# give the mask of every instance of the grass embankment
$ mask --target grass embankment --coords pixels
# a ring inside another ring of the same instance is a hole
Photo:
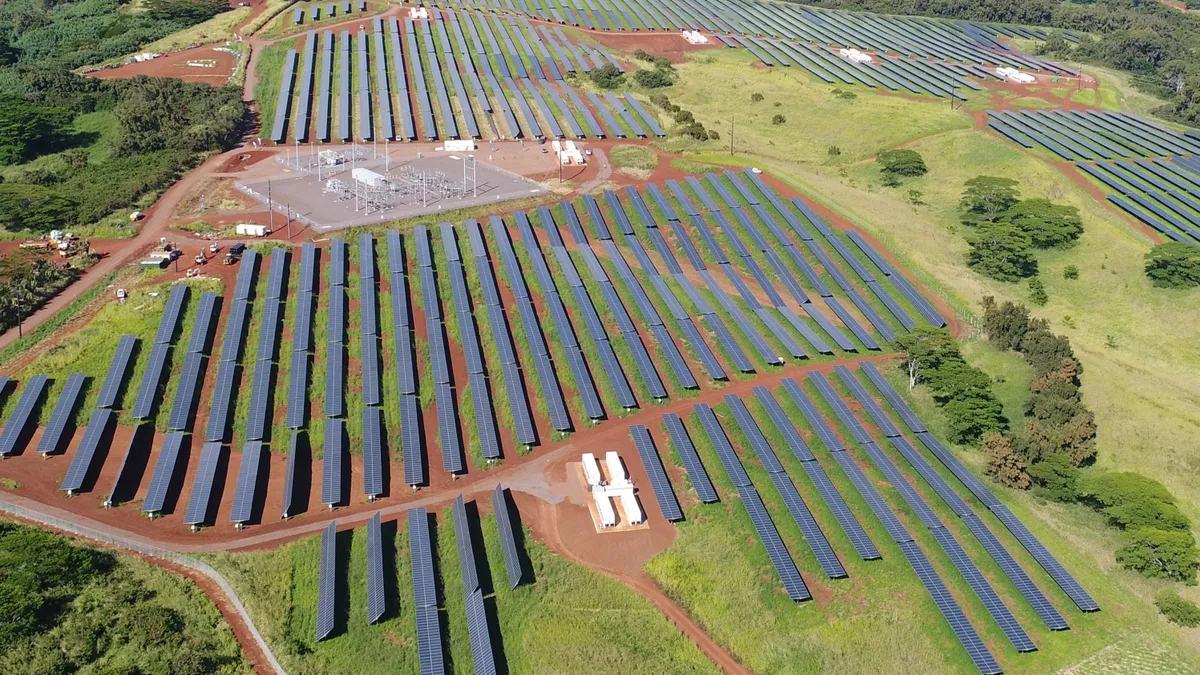
[[[170,35],[164,38],[143,46],[141,52],[173,52],[201,45],[232,41],[234,32],[247,20],[253,11],[251,7],[239,7],[230,11],[219,14],[206,21]]]
[[[557,558],[526,532],[525,545],[536,581],[509,590],[494,517],[488,515],[480,522],[487,566],[479,572],[487,606],[495,613],[502,647],[495,652],[507,661],[508,672],[622,672],[715,673],[706,658],[644,599],[628,588],[600,574]],[[320,537],[309,538],[266,552],[211,556],[210,561],[233,585],[286,670],[311,674],[343,672],[368,673],[416,672],[418,668],[407,522],[385,522],[383,542],[388,609],[384,619],[371,627],[366,622],[366,535],[362,529],[339,533],[340,564],[349,594],[339,599],[339,627],[333,638],[319,643],[314,640],[319,575]],[[471,653],[466,624],[463,589],[452,521],[448,511],[430,531],[435,540],[435,571],[440,580],[439,604],[447,666],[454,672],[471,672]]]
[[[647,147],[634,145],[616,145],[609,152],[609,158],[613,165],[621,172],[634,178],[641,179],[647,179],[658,163],[658,154],[653,150]]]
[[[288,50],[297,49],[300,42],[299,37],[279,42],[263,48],[259,55],[254,69],[258,78],[254,85],[253,95],[258,107],[264,128],[269,130],[274,119],[284,67]],[[298,57],[298,70],[302,67]],[[335,57],[338,52],[335,48]]]

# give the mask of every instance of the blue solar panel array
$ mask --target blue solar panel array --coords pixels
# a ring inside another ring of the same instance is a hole
[[[322,532],[316,630],[315,636],[317,641],[325,639],[333,633],[336,623],[336,603],[338,578],[336,532],[336,521],[331,521]]]
[[[452,473],[464,472],[462,439],[459,433],[455,393],[451,385],[451,366],[446,351],[446,333],[441,314],[439,290],[432,263],[429,234],[424,225],[417,225],[412,235],[417,243],[418,257],[418,268],[420,272],[430,358],[435,386],[435,404],[439,429],[443,470]]]
[[[1087,612],[1099,610],[1099,606],[1078,582],[1005,505],[964,465],[926,430],[925,426],[911,410],[900,396],[871,363],[860,365],[861,370],[876,387],[909,428],[934,456],[986,507],[994,514],[1081,610]],[[1034,598],[1030,598],[1031,603],[1051,628],[1055,628],[1056,623],[1049,611]],[[972,532],[987,538],[986,529],[978,522],[979,527],[968,526]],[[947,497],[951,494],[947,485]],[[914,450],[913,457],[919,457]]]
[[[212,492],[218,469],[221,465],[224,454],[224,449],[220,442],[211,442],[203,444],[198,465],[184,518],[184,524],[196,527],[205,525],[209,520],[212,498]]]
[[[419,664],[422,675],[445,672],[441,631],[441,619],[438,611],[435,573],[433,565],[433,543],[430,536],[428,516],[424,508],[413,508],[408,511],[409,542],[414,600]]]
[[[649,479],[661,512],[666,520],[673,522],[683,520],[684,516],[652,438],[646,428],[641,425],[632,425],[629,429],[633,440]]]
[[[345,501],[345,487],[343,477],[343,468],[346,452],[344,421],[339,418],[328,418],[324,420],[321,503],[332,507]]]
[[[26,432],[29,427],[29,423],[33,418],[33,414],[46,390],[47,380],[46,375],[34,375],[26,381],[20,397],[11,412],[0,435],[0,458],[20,451],[23,447],[18,448],[18,444],[26,441]]]
[[[492,499],[493,510],[496,518],[508,580],[511,588],[516,588],[523,579],[524,575],[521,556],[516,539],[516,529],[521,523],[513,523],[506,489],[498,483],[493,492]]]
[[[240,464],[230,516],[230,522],[240,525],[251,520],[253,514],[254,502],[260,479],[260,467],[263,460],[264,446],[261,441],[250,441],[243,446]]]

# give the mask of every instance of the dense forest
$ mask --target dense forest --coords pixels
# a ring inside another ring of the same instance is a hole
[[[0,521],[0,565],[6,572],[0,580],[0,614],[5,628],[0,633],[0,672],[33,675],[80,672],[188,675],[249,672],[234,637],[212,602],[190,583],[141,561],[94,548],[77,545],[64,537],[21,525]]]
[[[1156,112],[1161,117],[1200,127],[1200,17],[1151,0],[803,0],[808,4],[838,9],[870,11],[893,14],[914,14],[958,19],[1036,25],[1087,33],[1093,35],[1075,46],[1057,36],[1053,36],[1042,49],[1047,57],[1087,62],[1114,67],[1132,73],[1139,88],[1167,99],[1171,102]]]

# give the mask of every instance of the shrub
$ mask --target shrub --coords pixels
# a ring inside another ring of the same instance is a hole
[[[694,122],[694,115],[690,111],[682,110],[674,114],[673,118],[676,123],[683,124],[689,124]]]
[[[1017,188],[1017,182],[1011,179],[981,175],[966,182],[964,192],[960,201],[960,209],[964,224],[973,225],[983,221],[995,221],[1005,212],[1019,201],[1019,192]]]
[[[760,102],[764,100],[763,94],[757,92],[753,92],[750,97],[751,102],[754,103]]]
[[[1068,265],[1064,270],[1063,275],[1064,279],[1071,280],[1077,280],[1079,277],[1079,268],[1075,265]]]
[[[926,166],[920,154],[912,150],[903,149],[899,150],[891,150],[880,153],[876,159],[883,172],[898,176],[913,177],[923,175],[928,172]]]
[[[1037,278],[1032,278],[1029,283],[1030,295],[1030,301],[1037,306],[1044,306],[1048,301],[1048,295],[1041,280]]]
[[[1175,624],[1187,627],[1195,627],[1200,626],[1200,606],[1193,602],[1179,596],[1174,590],[1165,589],[1158,594],[1154,603],[1165,618]]]
[[[786,117],[783,115],[778,113],[773,116],[771,121],[773,125],[781,125],[786,123]]]
[[[621,86],[624,81],[624,74],[610,63],[606,63],[602,67],[594,69],[589,73],[589,77],[596,86],[602,89],[615,89]]]
[[[649,69],[639,69],[634,74],[634,81],[639,85],[645,88],[654,89],[668,87],[673,84],[673,80],[669,73],[661,69],[647,70]]]
[[[1200,248],[1183,242],[1170,242],[1157,245],[1145,256],[1145,273],[1154,286],[1162,288],[1174,288],[1179,289],[1200,286]]]
[[[1081,494],[1107,516],[1110,523],[1119,528],[1128,530],[1151,529],[1166,531],[1187,531],[1190,527],[1190,522],[1175,505],[1174,497],[1165,486],[1153,479],[1131,472],[1113,472],[1100,475],[1085,481],[1081,488]]]
[[[649,98],[651,103],[665,110],[670,110],[672,104],[669,99],[665,94],[657,93],[652,93]]]
[[[827,154],[832,157],[835,156],[840,156],[842,151],[839,146],[835,145],[830,145],[827,149]]]
[[[719,132],[713,129],[709,129],[707,133],[709,140],[720,140],[721,136],[720,136]]]

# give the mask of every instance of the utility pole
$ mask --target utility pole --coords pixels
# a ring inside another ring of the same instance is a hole
[[[290,201],[287,205],[287,217],[288,239],[291,240],[292,238],[291,222],[290,209]]]
[[[730,132],[730,155],[733,156],[734,154],[734,117],[736,116],[731,115]]]
[[[273,222],[273,213],[274,215],[273,203],[271,194],[271,182],[269,179],[267,184],[268,194],[269,222],[269,228],[272,233],[274,231]]]

